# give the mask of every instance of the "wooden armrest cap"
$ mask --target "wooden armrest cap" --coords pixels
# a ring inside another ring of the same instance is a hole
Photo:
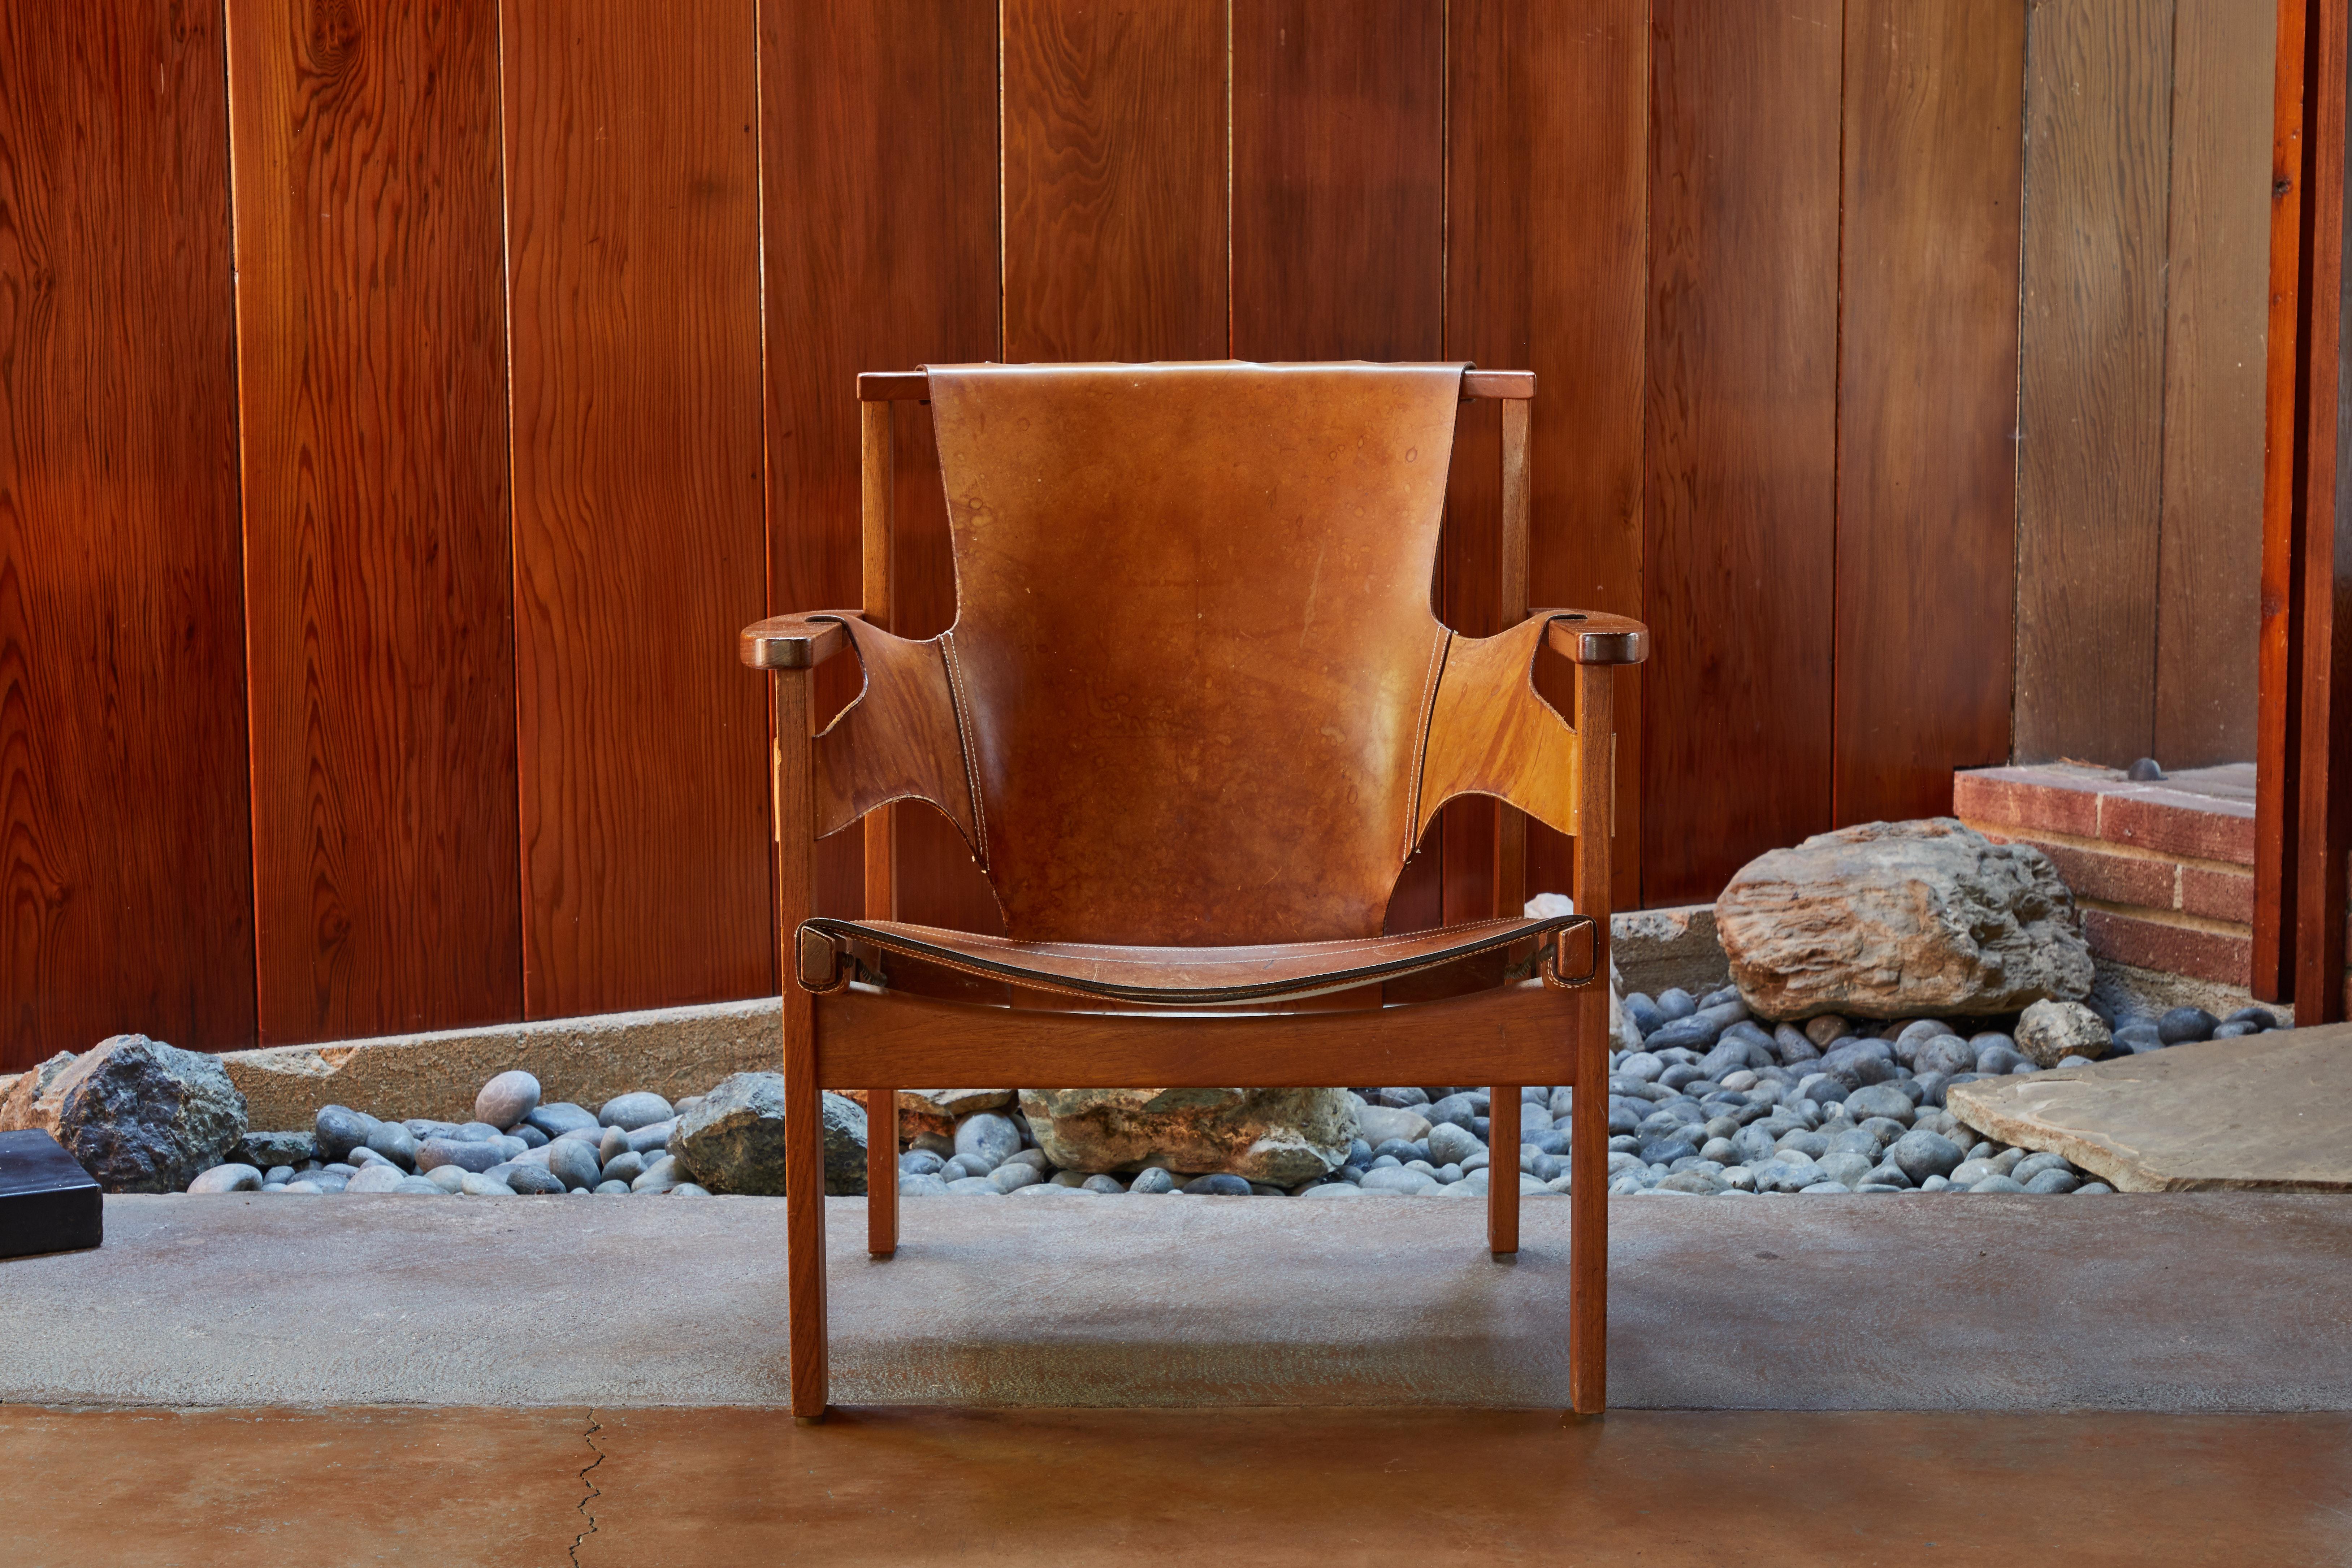
[[[1645,625],[1629,617],[1596,612],[1561,610],[1539,612],[1548,617],[1547,637],[1553,649],[1574,663],[1588,665],[1634,665],[1646,659],[1649,650],[1649,633]]]
[[[859,613],[853,611],[829,611],[767,618],[743,629],[739,637],[739,657],[747,667],[761,669],[814,668],[846,647],[850,637],[843,619]]]

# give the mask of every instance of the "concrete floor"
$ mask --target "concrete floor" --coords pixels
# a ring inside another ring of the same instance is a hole
[[[1604,1421],[1567,1427],[1552,1414],[1462,1410],[974,1411],[851,1409],[805,1429],[775,1409],[400,1409],[57,1412],[0,1407],[0,1527],[10,1564],[44,1568],[177,1564],[300,1568],[362,1563],[666,1565],[955,1563],[960,1568],[1226,1568],[1642,1564],[1643,1568],[1844,1568],[1864,1564],[2063,1563],[2069,1568],[2315,1567],[2348,1562],[2352,1416],[1615,1412]]]
[[[2352,1411],[2352,1198],[2199,1193],[2108,1197],[1622,1198],[1612,1201],[1612,1405],[1620,1409]],[[0,1263],[0,1402],[53,1405],[775,1405],[786,1400],[781,1201],[286,1197],[110,1197],[103,1249]],[[1566,1201],[1530,1200],[1516,1263],[1485,1255],[1479,1205],[1443,1200],[1108,1199],[908,1201],[898,1258],[866,1258],[860,1201],[831,1201],[834,1399],[846,1405],[1548,1407],[1566,1405]]]

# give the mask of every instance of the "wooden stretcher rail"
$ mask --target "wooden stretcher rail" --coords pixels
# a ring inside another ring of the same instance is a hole
[[[1264,1016],[1020,1010],[884,994],[857,986],[821,1000],[816,1010],[816,1076],[821,1089],[862,1089],[915,1083],[1000,1081],[1008,1075],[1064,1087],[1315,1087],[1340,1083],[1435,1082],[1517,1085],[1573,1082],[1570,1026],[1580,994],[1530,983],[1437,1002],[1360,1010],[1286,1015],[1279,1036],[1269,1036]]]
[[[1532,371],[1472,370],[1465,374],[1463,387],[1464,399],[1528,400],[1535,396],[1535,376]],[[864,402],[929,401],[928,374],[920,370],[908,372],[861,373],[857,379],[858,398]]]

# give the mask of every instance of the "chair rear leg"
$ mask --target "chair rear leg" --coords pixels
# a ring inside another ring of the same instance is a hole
[[[805,1423],[823,1419],[829,1395],[823,1145],[819,1095],[813,1070],[793,1071],[797,1059],[813,1058],[813,1052],[796,1053],[788,1047],[785,1093],[787,1258],[791,1404],[795,1417]]]
[[[1519,1151],[1521,1144],[1521,1089],[1515,1086],[1496,1086],[1490,1090],[1489,1135],[1489,1195],[1487,1227],[1490,1253],[1498,1258],[1515,1255],[1519,1247]]]
[[[1581,1071],[1573,1090],[1570,1119],[1570,1359],[1571,1409],[1576,1416],[1597,1416],[1605,1409],[1608,1267],[1607,1198],[1608,1095],[1605,1071]],[[1601,1019],[1605,1025],[1606,990],[1601,993]],[[1609,1058],[1603,1050],[1596,1058],[1603,1070]]]
[[[867,1194],[868,1252],[873,1258],[888,1258],[896,1253],[898,1227],[898,1153],[899,1138],[896,1089],[878,1089],[867,1090]]]

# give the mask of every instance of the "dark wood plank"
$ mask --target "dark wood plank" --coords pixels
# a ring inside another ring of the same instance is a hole
[[[766,720],[759,686],[734,661],[735,635],[763,614],[765,592],[756,37],[752,0],[636,1],[586,8],[550,0],[516,0],[503,11],[526,1005],[536,1017],[774,994]]]
[[[1834,700],[1834,817],[1838,825],[1950,815],[1953,769],[2004,763],[2009,753],[2014,579],[2021,86],[2025,11],[2009,0],[1847,0]]]
[[[2176,0],[2168,264],[2163,504],[2159,543],[2154,754],[2168,769],[2246,761],[2255,752],[2270,198],[2272,102],[2277,19],[2272,7],[2245,0]]]
[[[2272,142],[2272,193],[2265,383],[2263,499],[2256,736],[2256,849],[2250,989],[2260,1001],[2293,999],[2298,759],[2301,651],[2294,574],[2302,549],[2300,401],[2305,371],[2310,151],[2303,132],[2311,38],[2306,27],[2307,0],[2277,0]]]
[[[765,5],[761,9],[765,210],[770,606],[777,613],[859,604],[857,375],[999,358],[996,7],[985,0],[891,0],[861,6]],[[896,473],[890,629],[915,638],[936,635],[953,620],[954,585],[940,473],[927,407],[894,408]],[[903,918],[948,928],[1002,931],[993,897],[953,828],[926,808],[898,807],[896,879]],[[821,848],[819,907],[831,913],[858,910],[856,835],[842,835]],[[820,674],[820,710],[835,710],[856,691],[855,668],[845,662]]]
[[[1228,349],[1226,22],[1222,0],[1004,0],[1002,9],[1003,354],[1009,362],[1223,358]]]
[[[814,996],[792,978],[795,958],[780,961],[782,1052],[786,1100],[787,1299],[791,1399],[794,1416],[807,1421],[821,1418],[827,1401],[828,1355],[823,1134],[819,1119],[819,1045]],[[815,795],[810,741],[814,726],[814,677],[789,669],[771,677],[774,745],[772,781],[777,859],[775,929],[789,950],[800,924],[814,913],[817,873],[814,857]],[[913,1081],[904,1077],[861,1079],[866,1083]]]
[[[1644,594],[1655,613],[1655,653],[1645,677],[1644,778],[1653,782],[1643,826],[1643,897],[1654,905],[1712,899],[1737,868],[1758,853],[1826,828],[1831,819],[1831,721],[1841,46],[1840,4],[1812,0],[1785,7],[1725,6],[1713,0],[1657,0],[1654,8]]]
[[[484,0],[429,7],[323,12],[300,0],[266,0],[235,11],[228,59],[236,234],[259,1036],[269,1044],[400,1033],[520,1018],[522,994],[496,6]]]
[[[2344,0],[2325,0],[2313,13],[2315,67],[2306,102],[2305,133],[2311,143],[2307,350],[2309,374],[2304,408],[2306,453],[2303,550],[2297,567],[2303,639],[2300,698],[2294,1001],[2298,1025],[2335,1022],[2346,1017],[2347,851],[2352,848],[2352,510],[2341,492],[2352,465],[2352,437],[2346,432],[2344,402],[2352,373],[2352,336],[2344,331],[2343,306],[2352,247],[2352,104],[2347,77],[2352,59]]]
[[[1643,615],[1642,464],[1650,55],[1647,0],[1600,0],[1568,9],[1525,0],[1458,0],[1450,6],[1446,353],[1487,365],[1532,369],[1529,603]],[[1641,905],[1642,742],[1639,672],[1626,672],[1617,687],[1618,763],[1612,900],[1622,908]],[[1465,410],[1448,493],[1453,515],[1468,519],[1495,515],[1498,414],[1475,405]],[[1533,823],[1528,826],[1529,891],[1573,891],[1570,843]],[[1558,710],[1573,711],[1571,679],[1563,665],[1544,658],[1538,684]]]
[[[2147,753],[2154,742],[2158,540],[2162,500],[2166,247],[2174,10],[2172,0],[2046,0],[2030,11],[2022,283],[2014,754],[2023,762],[2065,757],[2120,764]]]
[[[0,10],[0,1071],[134,1030],[196,1049],[249,1045],[254,1028],[251,882],[237,500],[235,344],[219,6],[157,0],[89,0]]]

